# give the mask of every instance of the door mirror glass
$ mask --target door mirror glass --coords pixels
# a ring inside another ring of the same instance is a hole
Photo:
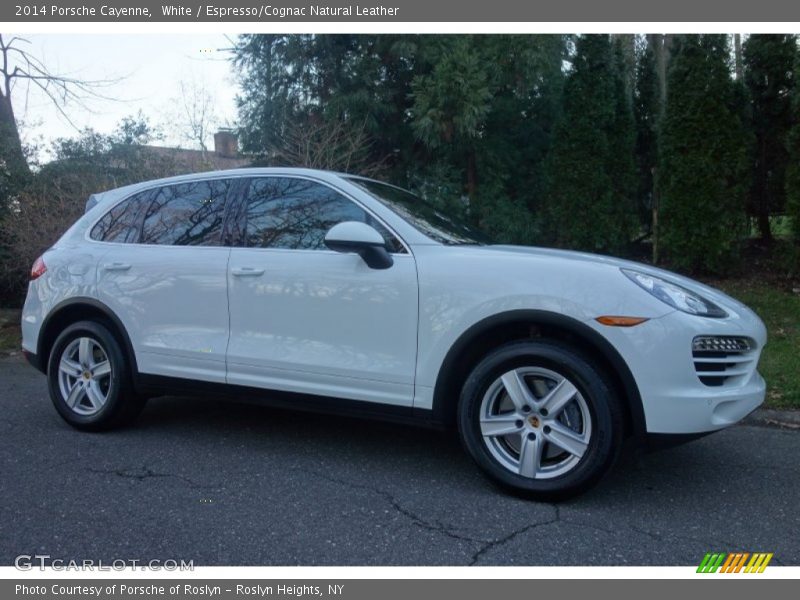
[[[326,246],[330,249],[338,252],[359,254],[369,267],[376,269],[385,269],[391,267],[393,263],[393,259],[386,249],[386,243],[382,235],[374,228],[366,223],[354,221],[346,221],[333,226],[326,234],[324,240]]]

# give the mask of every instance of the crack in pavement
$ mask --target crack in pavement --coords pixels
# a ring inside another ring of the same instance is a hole
[[[574,527],[591,529],[612,535],[626,529],[660,542],[666,537],[662,534],[630,525],[624,525],[618,530],[599,526],[562,517],[560,506],[547,502],[554,512],[554,517],[543,521],[537,521],[514,530],[501,537],[490,539],[475,537],[457,533],[454,529],[439,521],[426,519],[406,507],[391,493],[376,487],[357,483],[313,471],[297,469],[302,472],[348,488],[366,491],[382,497],[395,511],[408,519],[417,527],[457,540],[480,545],[470,558],[469,566],[477,565],[483,556],[489,552],[510,542],[519,536],[540,527],[560,523]],[[673,537],[702,544],[709,545],[706,540],[674,533]],[[732,548],[737,545],[723,540],[718,540],[710,546],[722,544]]]
[[[222,484],[207,484],[199,483],[190,478],[183,475],[171,473],[156,472],[146,465],[144,465],[137,470],[128,468],[108,469],[101,469],[87,468],[89,472],[97,474],[113,475],[128,479],[133,479],[140,482],[147,479],[164,478],[175,478],[180,480],[187,484],[194,489],[218,489],[224,487]]]
[[[382,497],[400,514],[407,518],[415,525],[426,530],[441,534],[449,538],[481,545],[472,555],[468,565],[473,567],[486,552],[512,541],[517,536],[539,527],[555,523],[561,520],[559,506],[552,504],[547,504],[555,511],[555,517],[544,521],[537,521],[515,530],[502,537],[490,539],[468,536],[455,532],[453,528],[446,525],[437,520],[433,521],[425,519],[402,505],[398,499],[389,492],[381,489],[336,478],[313,471],[301,470],[306,473],[319,477],[328,481],[345,487],[367,491]]]
[[[469,566],[475,566],[483,555],[496,547],[504,545],[520,535],[537,528],[556,523],[561,521],[560,508],[556,505],[551,505],[555,512],[555,518],[545,521],[540,521],[526,526],[516,530],[503,537],[489,542],[475,552],[472,557]]]
[[[463,535],[456,532],[451,528],[437,520],[432,521],[425,519],[402,505],[396,497],[389,492],[375,487],[348,481],[317,472],[303,469],[297,469],[297,470],[320,478],[333,483],[352,489],[360,489],[381,496],[397,512],[407,518],[414,524],[423,529],[435,532],[460,541],[464,541],[472,543],[487,543],[487,540]]]
[[[534,523],[512,532],[506,536],[489,544],[482,548],[474,555],[470,566],[475,565],[480,557],[496,547],[509,542],[518,536],[542,526],[558,523],[579,528],[591,529],[612,535],[616,534],[625,529],[647,536],[656,541],[662,542],[665,536],[659,533],[648,531],[632,525],[624,525],[619,529],[613,529],[565,518],[561,515],[560,506],[552,505],[556,512],[555,518],[548,521]],[[710,547],[721,545],[733,548],[738,546],[720,539],[711,543],[699,538],[677,534],[672,536],[678,539],[695,542]]]
[[[679,534],[671,534],[676,539],[694,542],[710,548],[717,546],[724,546],[735,549],[738,545],[727,541],[718,539],[712,542],[696,537]],[[592,529],[613,535],[619,532],[620,530],[611,529],[588,523],[561,518],[561,522],[567,525]],[[644,535],[655,541],[662,542],[667,536],[663,534],[643,529],[633,525],[627,524],[622,527],[639,534]]]

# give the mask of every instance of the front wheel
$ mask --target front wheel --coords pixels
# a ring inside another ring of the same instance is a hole
[[[56,409],[64,420],[77,429],[92,431],[106,430],[127,423],[136,417],[144,405],[144,400],[135,394],[130,383],[130,371],[125,355],[116,339],[103,324],[92,321],[83,321],[69,326],[57,337],[50,354],[47,373],[50,397]]]
[[[597,483],[613,464],[622,444],[622,414],[619,401],[591,362],[568,346],[556,341],[537,341],[512,342],[492,351],[476,366],[463,386],[458,408],[459,431],[463,444],[476,462],[496,483],[537,500],[559,500],[582,493]]]

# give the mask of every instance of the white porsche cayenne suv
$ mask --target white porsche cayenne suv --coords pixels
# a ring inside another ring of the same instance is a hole
[[[391,418],[442,427],[454,426],[471,457],[497,483],[537,499],[561,499],[587,490],[608,471],[625,441],[641,444],[694,437],[735,424],[762,403],[766,384],[755,368],[767,338],[764,324],[748,307],[708,286],[660,269],[603,256],[540,248],[492,245],[481,234],[403,189],[365,178],[315,170],[262,168],[199,174],[146,182],[96,194],[89,199],[86,213],[34,264],[22,317],[23,349],[29,361],[47,375],[50,396],[59,414],[74,427],[95,432],[132,421],[150,396],[209,392],[233,398],[247,397],[282,406]]]

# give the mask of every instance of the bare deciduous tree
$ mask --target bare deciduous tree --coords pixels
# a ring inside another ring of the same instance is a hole
[[[194,79],[180,81],[179,85],[180,91],[180,97],[179,101],[182,112],[181,136],[186,140],[196,145],[204,152],[208,150],[207,143],[208,137],[219,124],[215,109],[215,99],[204,84]]]
[[[288,121],[283,129],[284,134],[279,142],[268,151],[270,161],[284,166],[293,166],[338,171],[376,177],[385,167],[383,160],[374,160],[370,155],[371,140],[363,125],[352,125],[339,120],[326,121],[314,119],[308,122]]]
[[[25,48],[30,41],[22,37],[14,36],[7,40],[0,34],[0,131],[7,139],[6,152],[27,171],[28,167],[23,154],[21,139],[12,101],[18,83],[27,83],[26,93],[32,88],[36,88],[48,98],[67,122],[74,125],[66,110],[67,104],[75,104],[88,111],[87,100],[92,98],[111,99],[101,91],[118,83],[121,79],[89,80],[53,72],[44,63]]]

